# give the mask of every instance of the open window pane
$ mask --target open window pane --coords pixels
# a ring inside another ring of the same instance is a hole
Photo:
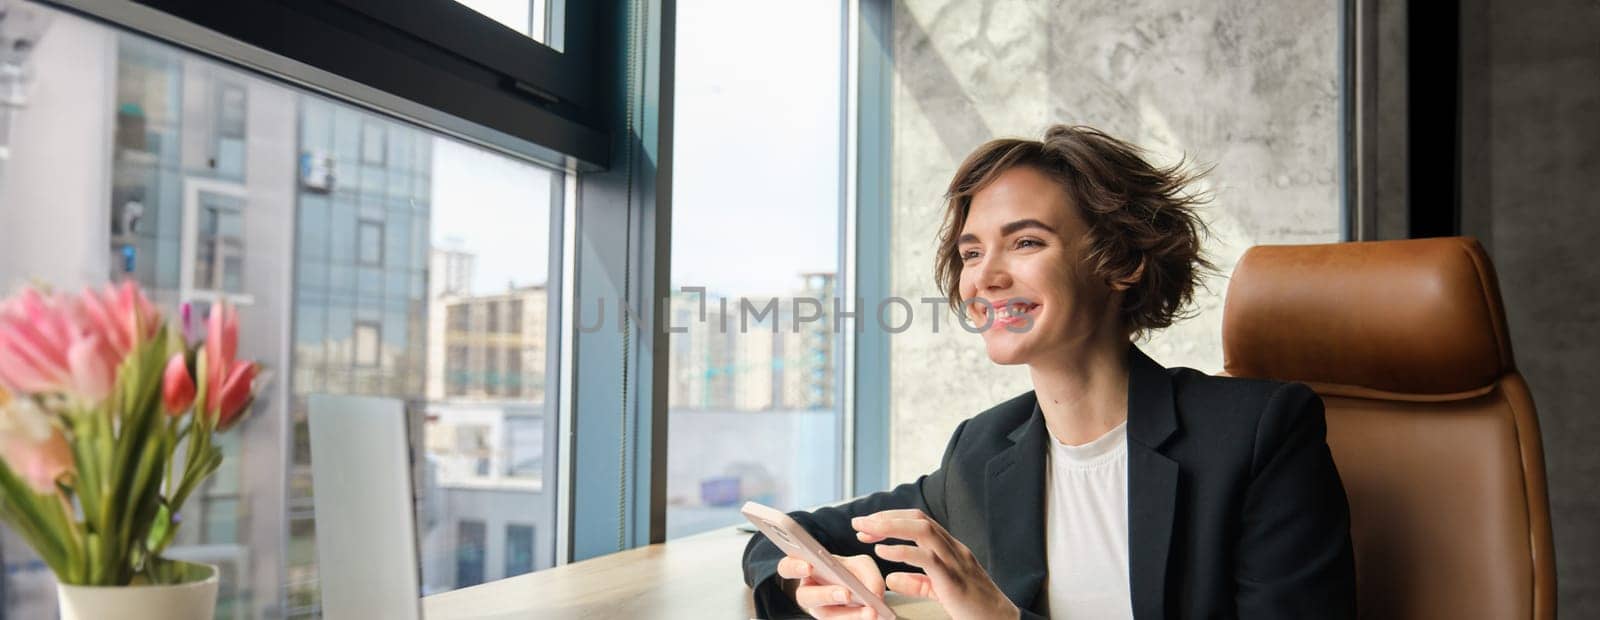
[[[462,5],[488,17],[510,29],[541,43],[547,41],[547,0],[454,0]]]

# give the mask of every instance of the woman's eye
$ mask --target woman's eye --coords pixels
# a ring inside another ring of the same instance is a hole
[[[1023,239],[1018,241],[1017,246],[1020,247],[1039,247],[1043,244],[1036,240],[1030,239]]]
[[[961,253],[961,258],[963,261],[971,259],[977,257],[978,253],[976,250],[969,250]]]

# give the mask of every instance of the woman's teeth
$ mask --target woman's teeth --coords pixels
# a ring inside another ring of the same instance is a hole
[[[997,319],[1005,319],[1026,314],[1037,308],[1038,304],[1014,304],[1014,305],[998,308],[996,312]]]

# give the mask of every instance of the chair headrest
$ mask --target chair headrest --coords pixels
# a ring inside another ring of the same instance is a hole
[[[1247,251],[1237,265],[1229,285],[1223,321],[1225,371],[1233,376],[1260,377],[1350,388],[1338,391],[1361,396],[1429,399],[1486,390],[1514,367],[1496,276],[1487,255],[1474,238],[1447,238],[1293,246],[1258,246]]]

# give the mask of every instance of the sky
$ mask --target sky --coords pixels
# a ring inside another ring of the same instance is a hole
[[[455,0],[461,4],[478,12],[525,35],[542,24],[536,25],[530,18],[540,15],[544,8],[542,0]],[[536,41],[543,38],[535,36]]]
[[[546,283],[548,276],[551,183],[556,174],[543,168],[444,137],[435,137],[433,143],[432,212],[432,244],[433,248],[466,250],[477,255],[472,287],[474,295],[504,291],[510,283],[519,286]]]
[[[838,266],[840,201],[841,3],[815,1],[691,0],[678,3],[673,199],[673,286],[701,286],[730,295],[785,294],[798,287],[802,271],[836,271]]]
[[[785,295],[798,288],[802,271],[838,271],[840,213],[841,8],[838,2],[693,0],[678,3],[674,145],[672,287],[701,286],[729,296]],[[434,142],[433,246],[462,249],[478,254],[473,290],[480,294],[504,289],[508,281],[521,285],[543,283],[547,278],[551,172],[444,137]]]

